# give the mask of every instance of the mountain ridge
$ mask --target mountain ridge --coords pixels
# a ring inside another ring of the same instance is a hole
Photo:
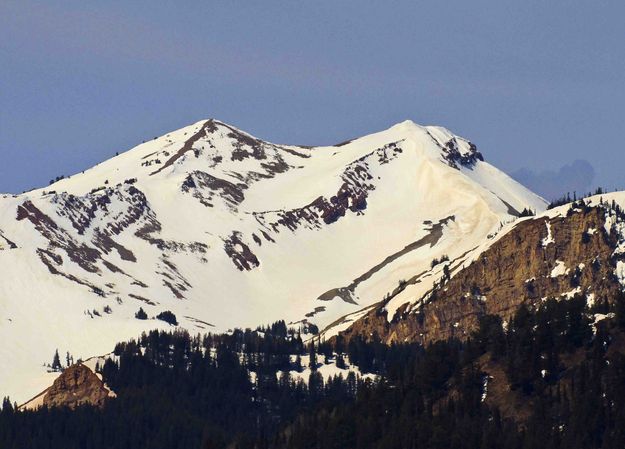
[[[625,203],[625,192],[615,192],[595,196],[551,209],[534,217],[527,217],[512,223],[490,242],[486,243],[469,257],[458,262],[454,260],[444,262],[448,274],[424,294],[407,300],[398,294],[372,307],[341,334],[343,338],[379,338],[386,343],[413,341],[425,344],[452,338],[467,339],[477,328],[480,318],[486,315],[499,315],[506,323],[522,305],[537,308],[549,298],[564,300],[583,295],[589,308],[604,301],[611,306],[625,286],[623,251],[625,239],[623,207]]]
[[[0,334],[7,343],[0,350],[0,356],[17,363],[15,370],[0,371],[0,380],[19,401],[41,390],[16,377],[13,372],[41,372],[41,366],[57,347],[83,357],[109,352],[119,338],[130,338],[147,329],[170,327],[165,323],[151,318],[168,309],[174,313],[183,328],[201,332],[253,326],[283,318],[293,326],[326,326],[344,316],[379,301],[411,273],[429,270],[431,261],[444,255],[459,258],[500,227],[501,222],[514,220],[524,207],[542,211],[547,203],[486,162],[473,143],[439,127],[421,127],[409,121],[337,146],[302,147],[268,143],[217,120],[203,120],[144,143],[81,173],[25,194],[0,196],[0,267],[11,282],[3,283],[0,298],[6,320],[0,323]],[[149,321],[134,319],[139,306],[147,310]]]

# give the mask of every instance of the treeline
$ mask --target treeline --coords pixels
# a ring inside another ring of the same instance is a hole
[[[481,318],[479,328],[467,342],[452,340],[423,347],[413,344],[386,345],[357,339],[346,342],[341,339],[308,345],[282,322],[262,328],[221,335],[191,336],[184,332],[150,332],[135,340],[117,345],[114,358],[100,368],[105,381],[119,396],[100,409],[84,406],[72,411],[65,409],[44,409],[34,412],[16,412],[8,399],[0,413],[0,445],[3,449],[180,448],[296,449],[357,448],[434,448],[552,449],[625,448],[625,298],[621,295],[613,301],[599,301],[590,309],[584,297],[545,301],[537,310],[521,307],[508,323],[493,315]],[[364,381],[353,374],[324,381],[317,368],[326,361],[346,364],[346,359],[359,365],[362,372],[378,373],[379,381]],[[496,366],[511,393],[520,399],[519,411],[505,406],[506,399],[489,390],[489,370]],[[293,379],[288,371],[300,371],[311,368],[307,382]],[[595,322],[597,317],[611,317]]]
[[[585,297],[580,296],[569,300],[548,300],[536,311],[522,306],[509,323],[503,323],[499,316],[486,316],[481,319],[479,329],[466,344],[453,341],[436,343],[387,372],[383,382],[364,386],[357,393],[355,400],[321,407],[302,415],[274,439],[270,447],[299,449],[344,448],[474,448],[511,449],[544,448],[580,449],[625,447],[625,301],[621,295],[610,311],[607,301],[602,301],[589,310]],[[498,407],[506,404],[488,400],[488,373],[483,370],[486,364],[501,367],[509,387],[525,406],[525,410],[514,410],[503,415]],[[594,324],[595,313],[614,313],[616,317]]]
[[[335,356],[325,343],[305,347],[300,334],[290,331],[282,321],[256,330],[236,330],[230,334],[193,336],[180,329],[172,332],[154,331],[143,334],[140,338],[116,345],[113,357],[97,368],[106,383],[117,395],[116,399],[108,401],[102,409],[86,406],[71,410],[59,408],[20,412],[7,399],[0,414],[0,449],[110,448],[219,448],[234,444],[240,447],[254,447],[255,441],[266,441],[300,412],[327,401],[339,402],[352,400],[358,390],[365,382],[353,373],[324,380],[317,367]],[[310,374],[304,379],[291,377],[290,371],[301,371],[310,368]],[[311,362],[303,367],[301,360],[305,355]]]
[[[548,206],[548,209],[552,209],[560,206],[588,198],[592,196],[608,193],[606,189],[599,187],[593,192],[589,192],[578,197],[577,192],[573,192],[573,196],[568,192],[560,197],[556,199],[552,200]]]

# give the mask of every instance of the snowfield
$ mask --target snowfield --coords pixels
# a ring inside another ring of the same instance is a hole
[[[181,326],[192,332],[221,332],[236,327],[252,327],[282,319],[295,326],[313,324],[321,328],[341,329],[394,291],[402,281],[408,286],[387,305],[390,310],[427,292],[444,273],[447,262],[431,267],[433,259],[465,260],[527,207],[542,213],[547,203],[485,161],[473,144],[443,128],[421,126],[409,121],[338,146],[299,147],[265,142],[217,120],[204,120],[140,145],[86,171],[22,195],[0,195],[0,359],[0,393],[20,403],[34,396],[51,383],[43,363],[49,363],[55,350],[70,352],[76,359],[110,352],[116,342],[137,336],[143,330],[172,327],[153,318],[165,309],[174,312]],[[141,321],[134,317],[141,306],[150,319]]]

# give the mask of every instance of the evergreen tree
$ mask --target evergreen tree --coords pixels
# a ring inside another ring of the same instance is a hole
[[[318,362],[317,359],[317,355],[316,348],[314,342],[311,342],[310,346],[309,347],[309,367],[312,371],[316,371]]]
[[[336,356],[336,364],[337,368],[344,369],[346,369],[346,364],[342,353],[338,353]]]
[[[178,322],[176,317],[174,313],[168,310],[158,314],[156,317],[158,319],[166,322],[172,325],[177,326]]]
[[[303,369],[301,357],[299,354],[296,357],[294,366],[294,370],[298,372],[302,372],[303,370]]]
[[[62,365],[61,365],[59,353],[57,348],[54,355],[51,367],[54,371],[59,371],[62,369]]]
[[[2,406],[0,410],[2,413],[9,414],[13,412],[14,410],[9,397],[4,397],[3,399]]]

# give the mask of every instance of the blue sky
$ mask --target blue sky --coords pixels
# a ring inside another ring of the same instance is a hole
[[[238,1],[220,2],[198,1],[1,1],[0,12],[0,192],[17,192],[44,184],[57,175],[77,172],[145,140],[204,118],[215,117],[270,141],[299,144],[329,144],[379,130],[408,118],[422,124],[439,124],[474,141],[489,161],[551,196],[557,192],[600,185],[610,188],[625,188],[625,151],[620,134],[625,127],[625,3],[621,1],[447,1],[443,2],[387,1]]]

